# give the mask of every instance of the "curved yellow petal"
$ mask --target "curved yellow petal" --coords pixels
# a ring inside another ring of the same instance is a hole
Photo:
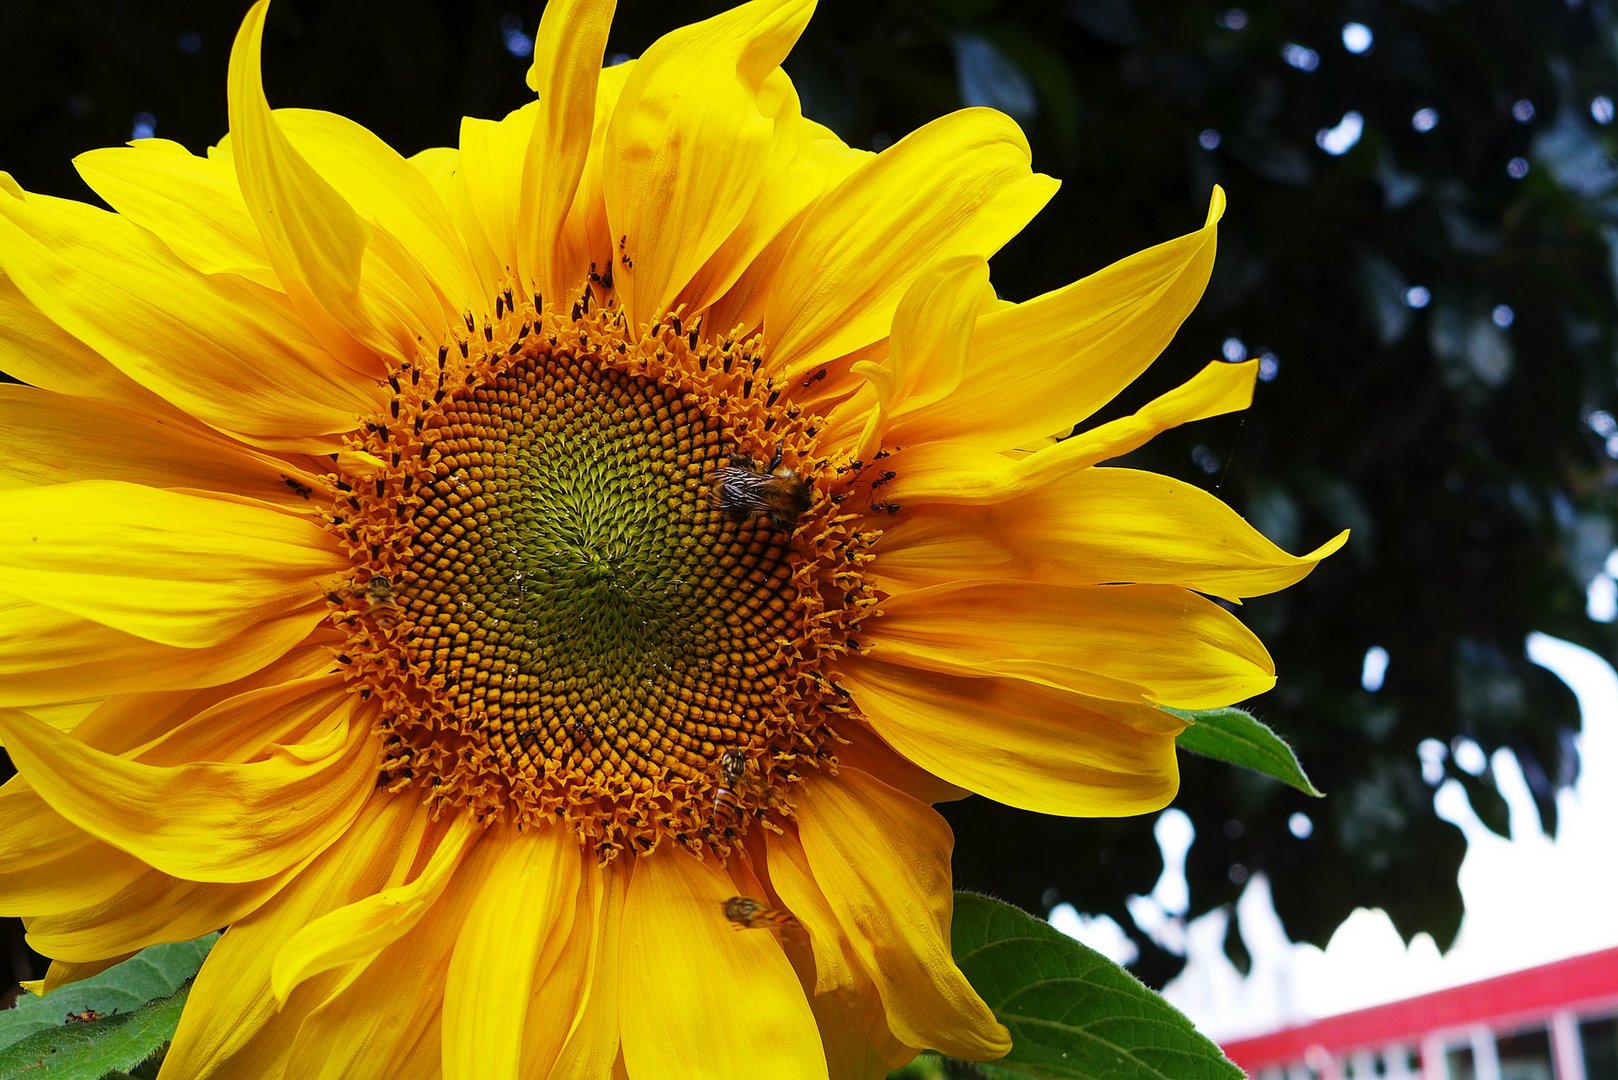
[[[784,72],[772,71],[759,93],[759,106],[774,123],[766,156],[759,166],[760,183],[733,230],[676,295],[675,301],[694,313],[708,308],[723,296],[764,257],[764,253],[810,203],[824,193],[828,185],[826,171],[815,144],[823,129],[804,120],[797,92]],[[722,326],[716,323],[710,328],[717,332],[729,331],[734,325]]]
[[[315,743],[283,748],[269,759],[243,764],[147,765],[100,752],[17,710],[0,710],[0,736],[18,769],[56,812],[92,835],[173,876],[196,881],[249,882],[277,874],[323,848],[341,834],[375,786],[376,746],[366,723],[349,722],[350,700],[345,695],[331,704],[335,726]]]
[[[517,227],[522,246],[518,254],[531,290],[556,297],[580,284],[580,269],[568,265],[562,230],[583,174],[591,146],[602,59],[615,5],[614,0],[556,0],[546,5],[540,19],[528,81],[540,99],[523,162]]]
[[[318,110],[284,109],[273,111],[274,119],[299,154],[329,183],[361,219],[371,224],[373,245],[385,237],[400,245],[389,260],[407,260],[431,288],[442,308],[432,325],[442,337],[446,317],[454,317],[472,305],[488,301],[457,229],[442,199],[425,176],[371,131],[345,117]],[[434,315],[425,296],[419,317],[430,321]]]
[[[889,354],[884,364],[871,366],[879,399],[890,414],[890,424],[956,391],[966,369],[971,330],[980,312],[995,300],[986,262],[980,255],[966,255],[939,260],[927,268],[904,295],[895,312],[890,335]],[[915,440],[895,432],[896,441],[906,444]]]
[[[590,135],[590,149],[558,239],[558,268],[560,296],[571,296],[584,282],[592,261],[600,268],[618,265],[615,261],[629,253],[617,251],[617,237],[611,235],[603,189],[606,164],[604,148],[608,129],[622,91],[638,66],[638,61],[630,60],[602,69],[596,89],[595,113]]]
[[[950,952],[949,931],[953,902],[950,861],[953,839],[948,826],[931,808],[853,768],[843,768],[836,777],[816,778],[803,786],[798,805],[798,832],[807,862],[865,970],[880,992],[891,1032],[904,1043],[971,1060],[990,1060],[1004,1055],[1011,1045],[1009,1035],[958,969]]]
[[[203,276],[184,264],[150,234],[113,214],[66,201],[30,195],[25,201],[0,197],[0,267],[34,306],[135,381],[205,423],[260,445],[330,451],[337,441],[314,438],[353,430],[358,416],[375,411],[382,399],[375,383],[333,366],[280,295],[235,275]]]
[[[1184,725],[1170,714],[1147,706],[1100,701],[1019,679],[946,674],[868,660],[843,672],[840,679],[849,687],[871,725],[901,754],[949,782],[1011,806],[1043,813],[1085,817],[1127,816],[1162,809],[1179,787],[1174,737]]]
[[[1186,589],[1157,585],[1106,585],[1090,587],[970,581],[913,590],[884,601],[872,655],[884,661],[954,674],[980,674],[1024,678],[1065,690],[1123,702],[1138,701],[1192,709],[1225,706],[1271,689],[1275,680],[1273,663],[1259,639],[1222,607]]]
[[[1029,145],[1016,125],[1002,114],[984,109],[965,109],[929,123],[864,164],[820,201],[787,250],[765,306],[764,329],[773,364],[793,376],[887,338],[898,302],[915,279],[936,260],[957,255],[989,256],[1020,230],[1055,193],[1056,181],[1030,171]]]
[[[478,850],[487,867],[467,876],[477,880],[476,893],[456,942],[444,991],[444,1075],[447,1080],[519,1080],[526,1045],[543,1029],[553,1040],[548,1056],[554,1060],[579,1009],[578,981],[555,978],[563,953],[588,954],[585,941],[568,941],[581,899],[580,846],[575,836],[559,828],[544,828],[519,834],[509,829],[488,837]],[[530,1002],[539,986],[547,987],[544,1012],[530,1020]],[[569,964],[565,973],[583,976],[577,964]]]
[[[630,318],[647,320],[664,311],[738,226],[760,186],[775,141],[776,112],[786,105],[789,116],[797,105],[771,77],[807,23],[813,0],[755,0],[725,13],[669,33],[649,47],[624,86],[606,133],[603,185],[610,235],[623,238],[633,265],[614,268],[615,282]]]
[[[450,888],[407,936],[384,949],[374,960],[350,972],[326,998],[310,1012],[298,1030],[282,1080],[442,1080],[443,990],[457,934],[465,923],[470,894]],[[401,995],[400,987],[412,988]]]
[[[1225,504],[1203,490],[1159,474],[1119,468],[1085,468],[1052,475],[1045,484],[1011,499],[966,504],[940,503],[901,518],[882,533],[873,570],[889,593],[973,578],[1059,585],[1086,585],[1120,582],[1177,585],[1229,600],[1275,592],[1296,583],[1347,540],[1345,532],[1307,555],[1294,557],[1272,544]],[[915,507],[926,498],[906,491],[904,505]]]
[[[620,1064],[618,974],[622,941],[621,924],[631,869],[621,860],[604,868],[592,860],[586,860],[581,873],[589,903],[588,914],[576,919],[571,960],[584,965],[580,1006],[558,1052],[552,1055],[553,1034],[530,1030],[524,1049],[524,1075],[585,1080],[606,1080],[614,1075],[614,1064]],[[545,985],[536,985],[530,1014],[544,1007],[547,998]],[[580,948],[581,936],[587,948]]]
[[[726,919],[721,908],[736,888],[722,868],[675,850],[637,861],[624,906],[620,966],[619,1007],[624,1063],[631,1076],[653,1076],[670,1080],[757,1075],[760,1069],[781,1080],[804,1077],[826,1080],[827,1071],[814,1018],[793,968],[770,930],[737,930]]]
[[[0,851],[5,851],[6,873],[0,876],[0,914],[35,917],[74,911],[90,898],[116,894],[148,869],[143,863],[87,834],[56,813],[23,778],[14,777],[0,787]]]
[[[1151,401],[1139,411],[1021,456],[1010,456],[964,441],[938,441],[901,448],[888,464],[898,473],[904,503],[993,503],[1024,495],[1087,466],[1128,453],[1168,428],[1246,408],[1250,402],[1257,360],[1239,364],[1212,362],[1186,383]]]
[[[442,334],[442,312],[436,320],[426,301],[431,294],[418,269],[401,257],[401,248],[373,238],[387,236],[368,225],[333,186],[294,147],[270,109],[263,90],[260,52],[268,0],[259,0],[246,12],[231,51],[228,79],[229,146],[246,206],[264,241],[268,256],[287,295],[329,351],[354,371],[381,374],[381,356],[409,357],[415,353],[417,335],[433,340]]]
[[[314,522],[261,507],[112,481],[82,481],[69,484],[0,491],[0,561],[7,589],[20,598],[55,607],[159,643],[188,647],[217,646],[262,621],[304,608],[324,593],[319,580],[346,568],[329,535]]]
[[[812,872],[795,834],[766,835],[770,884],[807,934],[814,960],[815,974],[813,993],[817,995],[854,988],[865,980],[857,959],[851,954],[849,942]]]
[[[464,211],[471,215],[462,228],[474,228],[497,263],[497,280],[525,279],[522,257],[531,240],[521,233],[519,221],[522,207],[525,164],[541,105],[530,102],[497,121],[465,117],[459,126],[458,181],[465,191]],[[583,282],[584,270],[580,268],[575,285]]]
[[[739,326],[745,336],[761,329],[767,302],[798,233],[813,216],[818,201],[876,155],[868,151],[851,149],[828,128],[800,116],[787,130],[797,138],[796,154],[780,172],[771,174],[761,186],[755,204],[713,260],[730,272],[736,264],[746,263],[739,276],[712,305],[705,320],[710,329],[724,334]],[[699,308],[717,274],[705,270],[689,288],[688,300]],[[799,207],[791,218],[777,226],[775,216],[793,204]],[[776,139],[778,150],[788,144],[785,138]],[[774,230],[765,244],[756,243]]]
[[[74,166],[87,184],[126,220],[154,234],[186,264],[202,274],[237,274],[265,287],[280,288],[265,246],[243,198],[230,155],[196,156],[178,143],[156,138],[139,140],[128,146],[93,149],[74,158]]]
[[[1200,230],[1133,255],[1075,283],[1025,303],[985,313],[974,330],[966,373],[955,393],[938,401],[915,418],[916,430],[933,432],[932,438],[961,439],[1000,450],[1019,446],[1077,424],[1110,400],[1156,359],[1200,298],[1211,273],[1216,244],[1216,226],[1225,206],[1223,191],[1215,188],[1206,223]]]
[[[92,348],[72,335],[36,307],[4,270],[8,258],[0,254],[0,370],[26,384],[62,394],[93,398],[157,412],[181,413],[129,377]],[[0,190],[0,201],[11,198]],[[7,216],[0,207],[0,220]]]
[[[0,458],[0,490],[22,486],[39,486],[92,479],[125,481],[153,487],[215,491],[314,512],[309,498],[316,485],[325,486],[316,473],[235,442],[204,426],[114,403],[64,395],[26,386],[0,384],[0,430],[6,433],[5,455]]]
[[[885,1080],[891,1071],[901,1068],[915,1058],[920,1048],[906,1047],[888,1031],[880,997],[875,987],[867,984],[855,989],[835,991],[815,996],[811,1002],[821,1033],[831,1076],[841,1080]]]
[[[303,870],[273,900],[230,926],[213,948],[200,971],[165,1060],[164,1069],[188,1078],[282,1077],[303,1021],[340,983],[335,971],[306,982],[283,1007],[270,991],[271,960],[289,937],[318,916],[398,881],[417,861],[426,815],[410,800],[383,796],[367,800],[344,834]]]
[[[1210,363],[1184,384],[1154,399],[1135,413],[1079,433],[1059,444],[1071,463],[1087,464],[1114,459],[1142,446],[1163,431],[1188,423],[1246,409],[1251,404],[1253,385],[1258,369],[1257,360],[1234,364],[1219,362]]]
[[[146,691],[194,688],[228,683],[260,669],[303,640],[327,612],[324,599],[255,622],[215,645],[191,648],[162,644],[102,624],[64,610],[0,593],[0,706],[31,706]]]
[[[304,868],[300,862],[273,876],[258,881],[235,883],[201,883],[180,880],[149,868],[115,891],[81,892],[79,905],[71,910],[30,916],[28,922],[29,945],[47,956],[86,963],[111,954],[127,954],[157,943],[189,940],[234,922],[266,903]]]
[[[302,746],[318,740],[330,723],[331,704],[346,695],[342,676],[332,669],[309,675],[296,675],[296,664],[285,661],[269,679],[258,674],[227,686],[184,693],[152,695],[121,695],[103,704],[73,730],[73,737],[98,750],[162,767],[195,763],[244,764],[274,756],[279,746]],[[304,649],[303,653],[324,653],[325,649]],[[322,667],[338,667],[329,658]]]
[[[53,991],[100,973],[128,958],[131,954],[123,954],[80,963],[52,961],[44,978],[40,980],[23,980],[20,984],[24,990],[37,996],[43,996]]]
[[[412,879],[386,888],[322,915],[294,933],[273,958],[271,989],[277,1000],[285,1004],[296,987],[315,975],[337,968],[368,962],[415,927],[462,868],[465,857],[479,839],[482,830],[466,815],[456,815],[419,873]]]

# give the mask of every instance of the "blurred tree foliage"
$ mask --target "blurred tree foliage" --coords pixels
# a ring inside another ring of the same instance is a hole
[[[1455,876],[1465,845],[1431,809],[1436,775],[1461,781],[1483,820],[1503,830],[1506,813],[1490,777],[1460,770],[1449,752],[1461,739],[1517,754],[1549,831],[1556,792],[1576,776],[1576,702],[1556,679],[1524,659],[1524,635],[1540,629],[1614,656],[1615,626],[1586,617],[1586,589],[1613,547],[1618,447],[1614,313],[1618,247],[1618,174],[1613,163],[1618,24],[1603,0],[1521,5],[1510,0],[1279,0],[1247,7],[1137,0],[893,0],[877,4],[826,3],[788,63],[810,113],[857,145],[879,147],[963,103],[999,106],[1024,123],[1038,168],[1064,180],[1063,192],[993,268],[1001,295],[1022,300],[1199,224],[1214,182],[1231,195],[1209,295],[1158,365],[1117,407],[1128,410],[1218,356],[1266,358],[1254,410],[1166,436],[1132,462],[1204,483],[1294,552],[1352,526],[1352,544],[1298,589],[1242,608],[1274,652],[1282,682],[1255,708],[1292,741],[1328,800],[1315,803],[1279,785],[1188,758],[1180,806],[1197,826],[1188,864],[1191,917],[1233,901],[1251,874],[1265,872],[1290,935],[1320,944],[1356,905],[1381,905],[1407,936],[1425,929],[1447,946],[1462,915]],[[201,0],[10,0],[0,8],[0,164],[29,189],[88,198],[68,165],[72,154],[149,130],[199,151],[225,132],[225,59],[244,4]],[[454,142],[460,115],[497,116],[519,104],[538,6],[502,0],[277,0],[265,43],[271,102],[333,110],[358,119],[404,152]],[[958,832],[957,879],[1039,911],[1061,901],[1114,917],[1143,947],[1138,972],[1161,984],[1181,963],[1135,931],[1124,898],[1150,891],[1162,868],[1149,819],[1085,823],[1038,818],[972,800],[946,809]],[[610,50],[633,56],[667,28],[714,12],[719,0],[622,5]],[[1362,660],[1373,645],[1387,651],[1385,682],[1362,685]],[[1300,813],[1314,826],[1303,840],[1288,825]]]

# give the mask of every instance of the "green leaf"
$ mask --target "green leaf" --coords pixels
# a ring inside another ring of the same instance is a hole
[[[173,994],[138,1006],[134,1011],[106,1016],[89,1023],[69,1023],[37,1031],[0,1051],[0,1076],[23,1078],[41,1077],[51,1080],[98,1080],[111,1074],[127,1072],[162,1050],[173,1035],[190,988],[188,983]]]
[[[1249,769],[1276,779],[1311,797],[1323,797],[1324,793],[1317,789],[1308,778],[1290,747],[1272,730],[1247,712],[1233,707],[1200,711],[1166,710],[1191,722],[1176,740],[1180,749]]]
[[[13,1008],[0,1013],[0,1076],[99,1077],[112,1071],[130,1069],[156,1050],[172,1035],[183,993],[175,994],[196,972],[218,935],[214,933],[191,941],[153,946],[99,974],[53,991],[44,997],[24,995]],[[70,1022],[69,1014],[100,1016],[90,1023]],[[99,1049],[106,1040],[113,1058],[104,1060]]]
[[[1038,919],[1000,901],[969,893],[957,893],[952,931],[953,954],[970,982],[1011,1032],[1014,1047],[1004,1059],[979,1068],[985,1076],[1034,1080],[1241,1080],[1243,1073],[1224,1056],[1219,1047],[1196,1031],[1188,1019],[1123,968]]]

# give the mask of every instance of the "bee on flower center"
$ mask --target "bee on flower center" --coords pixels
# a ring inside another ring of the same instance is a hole
[[[739,820],[742,812],[737,794],[745,781],[747,760],[743,752],[737,749],[728,749],[722,754],[717,764],[719,782],[715,791],[713,813],[716,821],[723,819],[728,827]]]
[[[794,931],[801,924],[789,913],[775,909],[754,898],[742,896],[734,896],[724,901],[722,906],[725,917],[739,930],[765,928],[780,932]]]
[[[750,459],[742,457],[731,458],[731,463],[716,472],[713,482],[713,498],[716,505],[740,524],[754,515],[763,515],[778,529],[790,532],[813,501],[811,483],[791,468],[781,466],[782,452],[778,449],[770,464],[762,469]]]

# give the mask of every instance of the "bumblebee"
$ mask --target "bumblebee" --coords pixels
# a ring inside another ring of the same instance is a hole
[[[726,467],[718,470],[713,479],[713,498],[716,505],[739,524],[754,516],[764,515],[778,529],[790,532],[813,501],[811,484],[793,469],[780,466],[781,454],[778,450],[770,465],[762,469],[749,458],[734,457]]]
[[[742,896],[734,896],[723,902],[722,907],[725,917],[739,930],[764,928],[784,932],[796,929],[800,924],[790,913],[774,909],[754,898]]]

